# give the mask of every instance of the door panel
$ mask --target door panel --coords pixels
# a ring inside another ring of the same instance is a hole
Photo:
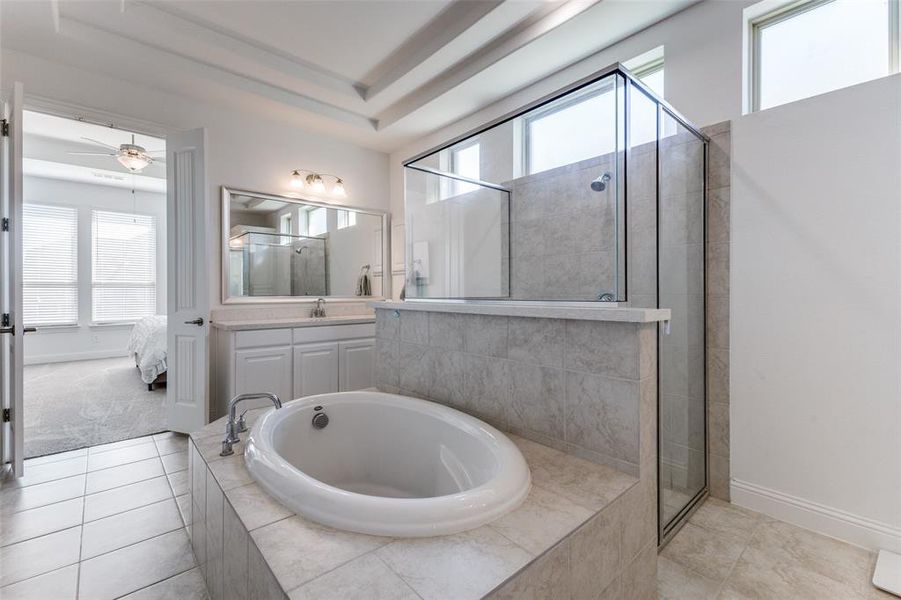
[[[346,391],[359,390],[375,386],[374,385],[375,339],[364,339],[339,343],[339,391]]]
[[[0,335],[2,367],[0,371],[0,403],[3,409],[9,409],[10,421],[2,423],[2,443],[3,464],[10,464],[13,477],[23,476],[24,444],[23,382],[23,348],[24,328],[22,310],[22,224],[23,181],[22,170],[22,115],[23,85],[15,82],[11,98],[5,103],[3,117],[9,125],[8,134],[3,137],[2,178],[2,216],[9,219],[9,232],[3,235],[0,252],[0,301],[3,313],[9,314],[8,333]]]
[[[338,369],[339,361],[338,344],[334,342],[294,345],[294,391],[293,398],[299,398],[307,396],[338,391]]]
[[[167,381],[168,425],[171,430],[188,433],[200,428],[209,421],[208,366],[209,291],[206,240],[207,215],[205,166],[204,162],[205,130],[199,129],[168,136],[166,142],[167,165],[168,287],[168,320],[167,324],[168,364]]]
[[[235,394],[263,392],[274,393],[283,401],[291,400],[292,384],[292,350],[290,346],[271,347],[235,350]],[[247,408],[266,407],[272,405],[267,399],[246,402],[242,407]]]

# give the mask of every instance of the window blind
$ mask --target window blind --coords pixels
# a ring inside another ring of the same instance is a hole
[[[95,323],[130,322],[156,313],[156,225],[154,216],[93,210],[92,217],[92,319]]]
[[[77,209],[73,207],[25,204],[23,210],[23,321],[28,326],[75,325],[78,320],[77,265]]]

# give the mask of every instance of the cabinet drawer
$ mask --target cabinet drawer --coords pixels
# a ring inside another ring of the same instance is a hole
[[[360,338],[374,337],[375,333],[375,327],[374,323],[361,323],[363,324],[333,325],[316,326],[295,328],[293,335],[294,343],[305,343],[342,340]]]
[[[239,331],[235,333],[235,348],[242,348],[291,345],[291,329],[270,329]]]

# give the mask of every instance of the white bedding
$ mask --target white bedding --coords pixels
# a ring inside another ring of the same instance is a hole
[[[167,370],[167,336],[166,331],[167,317],[163,315],[155,315],[143,318],[134,325],[128,344],[128,352],[137,356],[137,362],[143,382],[149,384]]]

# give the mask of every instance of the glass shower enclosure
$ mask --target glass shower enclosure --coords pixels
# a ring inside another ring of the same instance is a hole
[[[671,308],[673,321],[659,327],[658,362],[658,424],[659,536],[663,542],[707,493],[705,354],[705,207],[706,137],[628,70],[617,64],[405,163],[406,295],[407,299],[456,299],[522,302],[533,301]]]

